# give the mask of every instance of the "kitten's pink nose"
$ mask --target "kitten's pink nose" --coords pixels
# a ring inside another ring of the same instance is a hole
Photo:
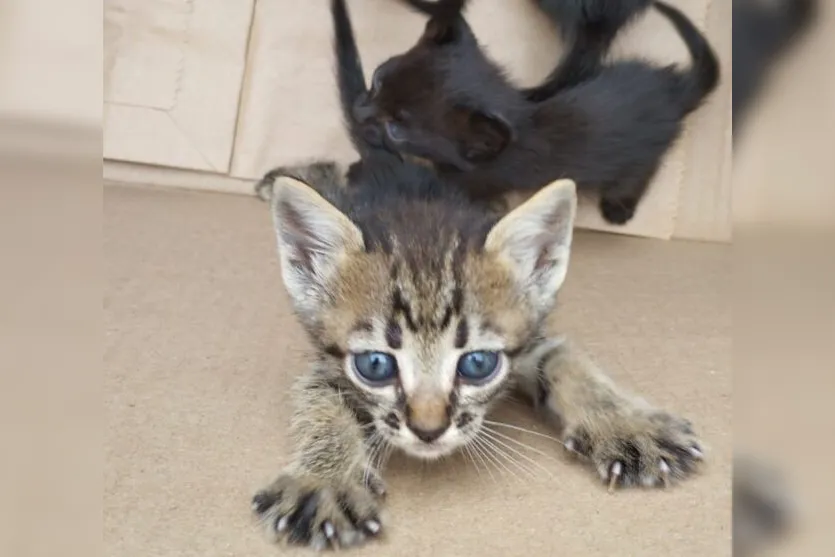
[[[430,443],[441,437],[450,425],[451,408],[446,397],[424,395],[414,397],[407,402],[406,413],[406,423],[410,430],[423,442]]]

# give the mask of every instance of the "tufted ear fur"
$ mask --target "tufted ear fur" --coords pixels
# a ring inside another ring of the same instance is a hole
[[[567,274],[577,200],[575,183],[570,180],[559,180],[545,187],[498,222],[488,234],[485,244],[485,250],[496,255],[500,263],[506,265],[515,277],[520,287],[540,311],[548,311],[553,305],[555,297]]]
[[[320,309],[323,302],[330,297],[331,281],[345,257],[364,249],[362,233],[346,216],[303,182],[290,177],[277,177],[273,190],[273,215],[284,284],[298,312],[304,317],[309,317]]]

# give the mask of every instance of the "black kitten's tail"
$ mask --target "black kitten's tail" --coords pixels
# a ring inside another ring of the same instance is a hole
[[[367,93],[364,74],[349,15],[344,0],[331,0],[331,11],[334,28],[334,50],[336,61],[336,67],[337,81],[343,117],[352,142],[363,157],[368,151],[370,146],[364,139],[359,125],[353,115],[353,108],[358,98]]]
[[[540,85],[521,91],[527,100],[534,102],[545,101],[563,89],[575,86],[595,76],[601,69],[612,44],[621,31],[641,14],[652,4],[652,0],[534,0],[538,7],[561,31],[563,37],[570,39],[570,47],[557,66]]]
[[[670,20],[684,41],[690,53],[692,60],[692,66],[685,76],[682,103],[682,110],[685,115],[698,108],[701,103],[718,85],[720,76],[720,66],[717,56],[706,39],[687,16],[674,7],[659,0],[655,0],[654,5],[657,10]]]

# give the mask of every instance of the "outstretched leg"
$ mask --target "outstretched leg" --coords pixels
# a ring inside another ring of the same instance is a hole
[[[617,486],[665,486],[675,480],[683,479],[695,472],[704,456],[699,442],[688,421],[652,406],[639,397],[628,394],[616,385],[588,358],[563,339],[547,339],[514,363],[525,378],[520,385],[545,415],[562,426],[564,446],[570,451],[587,459],[611,489]]]
[[[284,539],[294,544],[309,545],[317,549],[355,545],[378,534],[382,527],[379,515],[379,500],[384,491],[374,456],[380,454],[379,439],[366,435],[367,424],[361,423],[361,416],[352,410],[350,400],[334,386],[315,377],[301,377],[293,393],[296,408],[291,425],[291,433],[296,445],[296,452],[292,462],[273,483],[255,495],[252,501],[253,510],[266,527],[269,536],[275,540]]]

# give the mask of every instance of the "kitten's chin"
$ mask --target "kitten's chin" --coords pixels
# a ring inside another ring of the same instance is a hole
[[[401,446],[402,450],[410,456],[419,459],[433,461],[449,455],[457,450],[458,446],[454,444],[416,444],[409,443],[409,444]]]

